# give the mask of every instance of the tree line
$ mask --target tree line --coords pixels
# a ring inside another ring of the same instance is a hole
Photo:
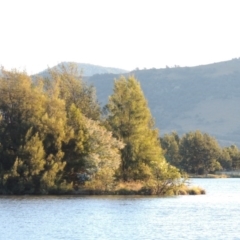
[[[158,194],[165,194],[182,186],[183,182],[180,171],[166,160],[158,138],[158,131],[154,126],[154,122],[139,83],[134,77],[121,77],[115,81],[113,93],[109,98],[108,104],[102,110],[97,100],[94,87],[84,82],[75,65],[63,66],[49,70],[49,77],[32,77],[25,73],[14,70],[8,71],[2,68],[0,79],[0,194],[52,194],[80,192],[84,190],[105,192],[114,190],[119,182],[141,182],[142,188],[147,192]]]
[[[165,134],[161,139],[161,145],[163,149],[165,157],[169,163],[186,172],[192,174],[203,174],[214,173],[219,170],[240,170],[240,151],[236,145],[232,145],[227,147],[221,147],[215,138],[206,133],[203,133],[199,131],[190,132],[185,134],[181,137],[175,132],[169,134]]]

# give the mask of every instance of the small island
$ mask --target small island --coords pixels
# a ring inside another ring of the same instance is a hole
[[[24,72],[2,70],[0,78],[0,194],[33,194],[37,195],[56,194],[101,194],[124,195],[134,194],[141,195],[157,195],[161,196],[170,195],[205,194],[205,190],[198,187],[189,187],[187,183],[188,173],[208,174],[223,169],[237,168],[239,150],[234,146],[222,149],[212,137],[199,131],[187,133],[180,138],[177,133],[166,134],[159,139],[159,132],[154,125],[154,121],[140,85],[134,76],[122,77],[115,80],[113,93],[109,98],[108,104],[102,109],[98,103],[94,87],[87,84],[82,78],[76,66],[74,64],[67,66],[63,65],[59,68],[49,69],[49,74],[45,77],[28,75]]]

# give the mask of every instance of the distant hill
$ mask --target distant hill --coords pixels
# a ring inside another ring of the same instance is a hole
[[[223,145],[237,144],[240,147],[240,59],[232,59],[234,60],[193,67],[182,67],[159,69],[136,70],[124,75],[134,75],[140,82],[143,90],[148,102],[157,126],[160,130],[161,136],[172,131],[176,131],[180,134],[199,129],[216,137],[219,142]],[[119,74],[102,74],[89,77],[86,79],[96,87],[99,100],[102,105],[106,104],[109,96],[112,92],[114,79],[119,77]]]
[[[118,74],[127,73],[128,71],[122,69],[109,67],[104,67],[96,65],[83,63],[73,63],[77,65],[79,71],[82,71],[83,75],[84,76],[89,77],[87,76],[92,76],[96,74]],[[35,75],[37,75],[48,76],[48,69],[45,70]],[[69,62],[63,62],[53,67],[54,68],[59,68],[62,64],[66,66],[71,63]]]

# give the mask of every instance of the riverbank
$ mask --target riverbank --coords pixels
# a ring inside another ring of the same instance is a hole
[[[152,187],[146,187],[143,183],[139,182],[121,182],[116,185],[112,190],[90,189],[83,188],[75,191],[74,194],[79,195],[140,195],[145,196],[143,195],[162,196],[167,196],[188,195],[199,195],[206,194],[206,191],[202,188],[198,186],[194,186],[182,185],[177,187],[173,187],[169,186],[163,188],[159,187],[160,188]]]
[[[211,174],[204,175],[200,175],[190,174],[187,176],[190,178],[240,178],[240,174],[238,174],[230,172],[229,173],[227,172],[223,173]]]
[[[151,196],[166,196],[189,195],[199,195],[206,194],[206,192],[202,187],[190,185],[188,181],[177,184],[170,183],[166,182],[161,184],[160,183],[150,184],[145,182],[139,181],[131,181],[129,182],[116,182],[112,186],[108,187],[102,185],[97,187],[92,185],[75,185],[74,187],[70,184],[65,186],[67,188],[55,188],[49,189],[48,193],[38,192],[25,192],[16,194],[13,192],[1,191],[0,195],[5,196],[22,196],[20,195],[44,196],[51,195],[49,196],[71,195],[88,196],[97,195],[122,196],[126,195]]]
[[[206,174],[202,175],[190,174],[187,176],[190,178],[226,178],[230,177],[224,174],[210,174],[204,175]]]

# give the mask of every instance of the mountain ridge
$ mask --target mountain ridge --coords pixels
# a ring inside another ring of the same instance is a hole
[[[140,70],[138,69],[128,72],[124,70],[116,73],[106,71],[83,77],[87,82],[95,86],[99,102],[103,107],[107,102],[109,97],[113,91],[114,79],[118,79],[121,75],[125,76],[134,75],[140,83],[156,123],[156,127],[160,129],[160,135],[174,131],[181,135],[190,131],[200,130],[214,136],[223,146],[233,144],[240,146],[240,93],[240,59],[232,59],[232,60],[190,67],[173,67],[145,69]],[[46,70],[41,73],[46,73]]]
[[[227,61],[191,67],[179,67],[169,68],[136,70],[125,74],[112,74],[94,75],[86,79],[97,88],[97,96],[102,105],[107,104],[108,96],[112,94],[114,80],[121,75],[133,75],[139,80],[155,121],[156,125],[160,130],[161,135],[174,131],[183,134],[190,131],[199,130],[210,134],[215,137],[223,145],[235,144],[240,146],[240,93],[240,59],[234,59]]]
[[[116,74],[127,73],[128,71],[123,69],[110,67],[105,67],[97,65],[85,63],[69,62],[62,62],[56,65],[49,69],[60,68],[62,65],[67,67],[70,64],[75,64],[77,67],[79,72],[82,72],[83,76],[88,77],[97,74],[107,74],[105,73],[112,74]],[[46,69],[42,71],[34,75],[48,76],[48,69]]]

